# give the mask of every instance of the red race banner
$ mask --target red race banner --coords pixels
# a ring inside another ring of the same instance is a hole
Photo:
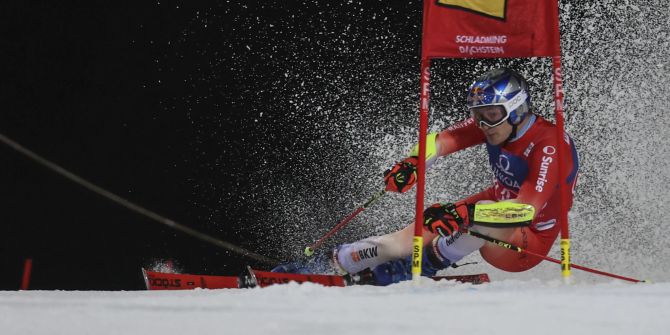
[[[558,26],[558,0],[424,0],[423,58],[482,58],[541,57],[560,56],[560,40]]]

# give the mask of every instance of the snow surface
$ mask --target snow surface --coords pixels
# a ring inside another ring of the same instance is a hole
[[[51,334],[180,334],[367,334],[431,333],[474,334],[665,334],[670,326],[670,283],[630,284],[619,281],[606,283],[564,285],[559,281],[530,281],[504,280],[476,286],[451,282],[434,282],[426,279],[417,285],[407,282],[385,287],[366,287],[328,288],[313,284],[290,284],[265,288],[180,291],[124,291],[120,292],[82,291],[0,291],[0,333],[8,335]]]

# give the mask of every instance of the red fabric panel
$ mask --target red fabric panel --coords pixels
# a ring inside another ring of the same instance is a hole
[[[544,57],[560,55],[560,38],[558,28],[558,0],[424,0],[423,58],[495,58],[518,57]],[[486,7],[496,7],[501,11],[485,11]]]

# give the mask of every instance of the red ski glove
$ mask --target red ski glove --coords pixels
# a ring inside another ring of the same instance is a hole
[[[451,203],[443,204],[438,203],[431,206],[424,211],[424,228],[433,233],[436,233],[442,236],[451,236],[461,228],[470,226],[470,216],[474,209],[474,205],[470,205],[463,202],[459,202],[455,204]]]
[[[402,161],[397,163],[390,169],[384,173],[384,183],[385,181],[387,191],[403,193],[411,189],[417,180],[416,168],[418,163],[418,158],[413,156],[407,158]]]

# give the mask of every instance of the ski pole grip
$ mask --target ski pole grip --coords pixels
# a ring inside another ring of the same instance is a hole
[[[314,249],[309,246],[307,246],[304,251],[304,254],[309,257],[310,255],[311,257],[314,253]]]

